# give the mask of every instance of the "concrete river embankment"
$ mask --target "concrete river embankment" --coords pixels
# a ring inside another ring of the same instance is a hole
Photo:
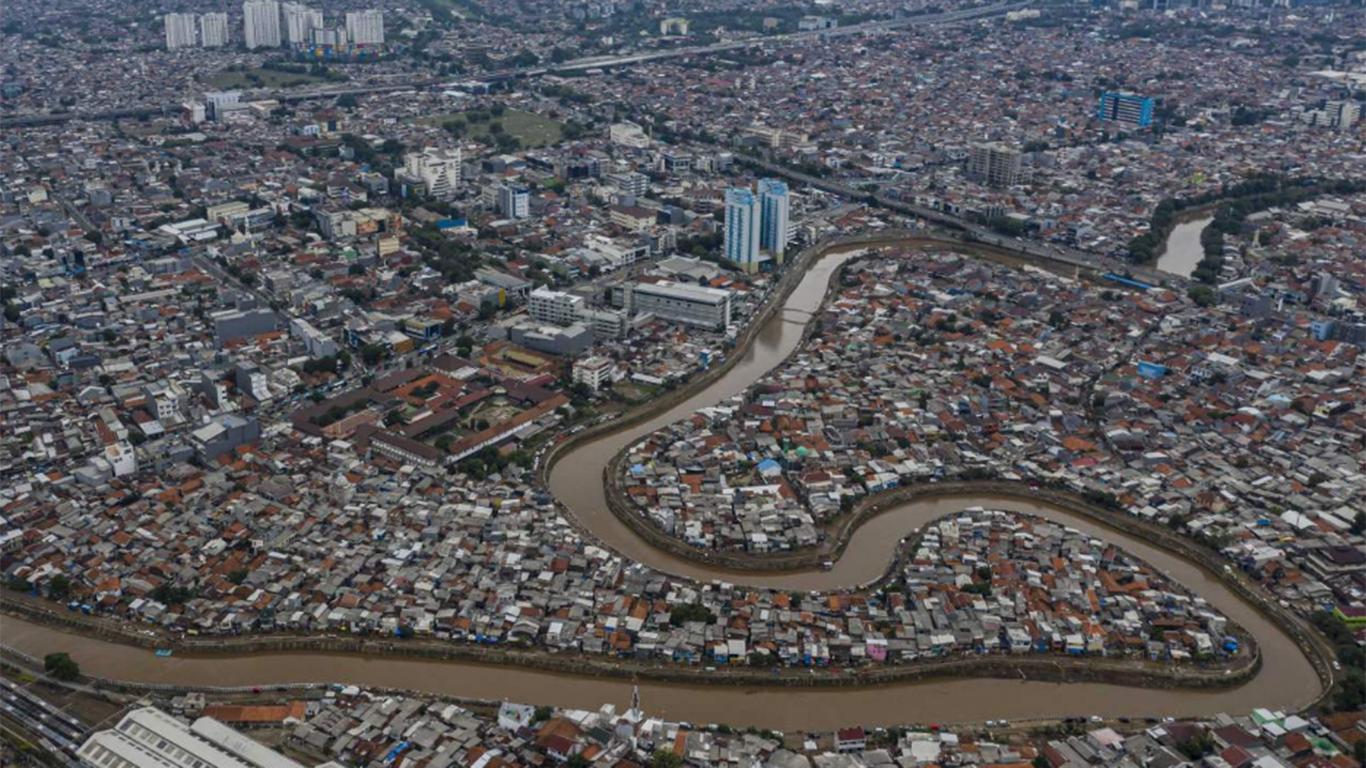
[[[652,714],[696,722],[719,722],[785,729],[823,729],[851,723],[882,724],[1016,719],[1083,714],[1119,716],[1193,716],[1246,711],[1255,706],[1295,709],[1311,704],[1322,693],[1322,681],[1302,647],[1309,643],[1300,626],[1272,603],[1257,604],[1256,593],[1231,581],[1234,575],[1211,571],[1157,535],[1028,495],[958,494],[915,499],[879,510],[849,534],[847,546],[831,569],[768,573],[722,569],[650,545],[608,509],[602,471],[620,451],[650,431],[738,393],[786,358],[799,343],[806,320],[818,309],[831,278],[849,257],[847,247],[810,255],[777,296],[777,303],[735,350],[727,366],[648,414],[622,420],[613,430],[582,437],[556,453],[548,472],[548,486],[567,512],[590,535],[627,557],[668,573],[694,578],[794,590],[846,589],[874,581],[884,573],[900,542],[932,519],[972,506],[1015,510],[1058,520],[1123,547],[1198,593],[1248,632],[1261,650],[1261,667],[1242,685],[1218,688],[1130,687],[1096,679],[1133,681],[1133,676],[1088,674],[1077,666],[1046,675],[1037,662],[1015,670],[1003,665],[958,670],[957,674],[992,674],[994,678],[956,678],[823,688],[766,685],[753,680],[724,686],[667,681],[641,674],[642,699]],[[580,675],[563,672],[575,664],[556,654],[548,665],[526,658],[499,665],[400,656],[374,645],[364,654],[317,651],[265,651],[155,657],[148,649],[61,630],[9,615],[0,618],[0,642],[36,656],[59,649],[71,653],[87,673],[126,681],[191,685],[272,685],[296,682],[337,682],[403,688],[457,696],[589,707],[610,701],[625,706],[633,681],[584,666]],[[838,677],[840,673],[822,671],[812,676]]]

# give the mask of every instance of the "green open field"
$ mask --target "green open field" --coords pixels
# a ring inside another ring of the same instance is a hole
[[[489,116],[487,120],[470,121],[468,111],[425,117],[421,122],[443,127],[452,122],[464,121],[465,125],[462,136],[486,143],[493,143],[489,138],[491,125],[501,124],[506,134],[519,140],[523,148],[536,148],[555,144],[561,140],[563,133],[563,123],[535,113],[509,109],[500,116]]]
[[[208,78],[207,82],[210,86],[221,89],[286,88],[325,82],[324,78],[309,74],[285,72],[271,69],[256,68],[240,71],[222,71]]]

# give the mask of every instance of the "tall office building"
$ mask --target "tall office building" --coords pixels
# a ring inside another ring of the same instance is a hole
[[[1322,108],[1312,109],[1305,109],[1299,112],[1299,120],[1313,126],[1330,127],[1345,132],[1350,130],[1360,118],[1361,108],[1356,102],[1347,100],[1327,100]]]
[[[777,263],[782,265],[788,238],[789,224],[789,194],[787,185],[783,181],[775,179],[761,179],[758,184],[761,217],[760,240],[760,247],[772,254]]]
[[[727,260],[748,272],[757,271],[759,263],[760,235],[760,211],[757,198],[751,190],[744,188],[734,188],[727,191],[725,196],[724,251]]]
[[[279,4],[274,0],[247,0],[243,3],[244,25],[244,43],[249,50],[264,47],[279,47],[281,43],[280,14]]]
[[[382,11],[375,9],[349,12],[346,15],[346,28],[350,42],[355,45],[382,45],[384,41],[384,23]]]
[[[1002,144],[993,142],[976,144],[971,147],[967,163],[967,174],[969,178],[991,187],[1007,187],[1020,183],[1022,164],[1021,153],[1017,150]]]
[[[193,47],[196,43],[196,32],[195,15],[191,13],[169,13],[164,16],[165,40],[167,50],[187,47]]]
[[[1105,91],[1100,98],[1096,115],[1101,121],[1118,122],[1141,127],[1151,126],[1155,102],[1152,98],[1129,93]]]
[[[229,40],[228,23],[227,13],[206,13],[199,17],[201,44],[205,47],[222,47],[227,45]]]
[[[429,196],[440,198],[450,197],[459,187],[461,178],[461,150],[457,148],[448,150],[428,146],[420,152],[405,155],[402,176],[408,180],[422,185]]]
[[[530,193],[528,187],[510,184],[505,184],[499,187],[497,205],[500,214],[511,219],[522,219],[529,217]]]
[[[311,40],[313,30],[324,28],[324,19],[321,11],[298,3],[289,2],[282,6],[284,40],[288,45],[299,46],[308,44]]]

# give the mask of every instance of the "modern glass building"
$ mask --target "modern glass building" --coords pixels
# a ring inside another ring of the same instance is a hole
[[[761,179],[758,184],[758,190],[761,218],[760,247],[771,253],[777,263],[782,264],[788,237],[789,221],[789,196],[787,184],[778,179]]]
[[[1103,121],[1119,122],[1141,127],[1151,126],[1154,108],[1154,98],[1128,93],[1107,91],[1101,95],[1097,112],[1098,118]]]
[[[724,250],[727,260],[747,271],[752,272],[758,270],[760,242],[760,211],[755,194],[747,188],[734,188],[727,191],[725,198],[725,211]]]

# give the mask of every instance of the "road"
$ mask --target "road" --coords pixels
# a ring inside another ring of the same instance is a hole
[[[248,286],[239,280],[234,278],[217,263],[200,252],[193,252],[190,257],[193,264],[201,271],[217,279],[226,287],[248,292],[259,301],[261,307],[272,307],[273,298],[262,289],[255,286]]]

